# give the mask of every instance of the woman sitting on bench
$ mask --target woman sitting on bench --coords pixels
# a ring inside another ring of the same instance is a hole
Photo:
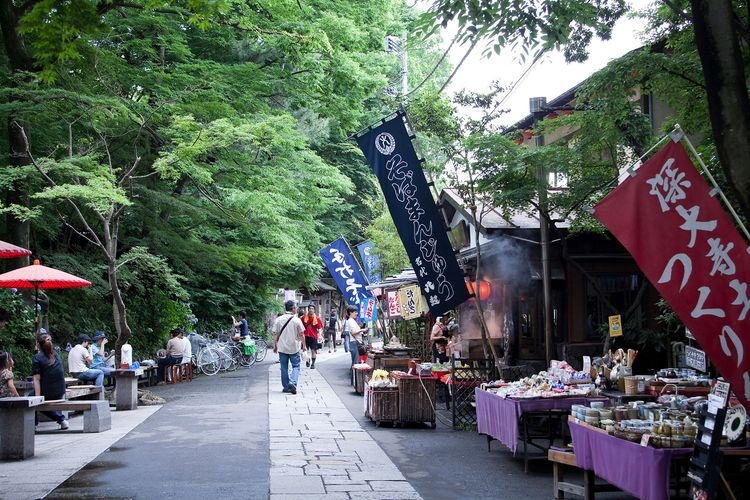
[[[38,334],[37,341],[39,350],[32,359],[32,371],[35,396],[44,396],[46,400],[59,400],[65,398],[66,387],[62,362],[58,353],[53,350],[51,337],[47,332]],[[69,426],[68,421],[60,411],[41,412],[59,424],[61,430],[67,430]]]

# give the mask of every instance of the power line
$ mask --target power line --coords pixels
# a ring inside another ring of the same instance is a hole
[[[433,68],[419,84],[413,89],[407,93],[404,97],[408,97],[417,91],[432,77],[435,72],[445,59],[453,46],[457,40],[458,35],[453,39],[448,47],[444,52],[438,61]]]
[[[521,75],[511,86],[507,93],[503,97],[493,108],[492,113],[493,113],[501,106],[506,102],[531,71],[541,59],[541,58],[547,51],[547,49],[543,49],[540,53],[536,55],[534,59],[531,63]]]
[[[472,43],[468,50],[449,77],[437,93],[441,93],[447,86],[458,71],[467,58],[473,50],[477,44],[479,40],[477,37]]]

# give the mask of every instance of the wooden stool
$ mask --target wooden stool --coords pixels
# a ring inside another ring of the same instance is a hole
[[[192,362],[188,362],[180,364],[181,370],[181,381],[188,382],[192,381]]]
[[[181,369],[181,365],[177,364],[172,365],[165,366],[164,377],[164,383],[169,384],[174,384],[178,382],[182,382],[181,377],[182,370]]]

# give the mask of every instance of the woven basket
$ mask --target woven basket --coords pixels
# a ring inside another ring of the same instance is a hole
[[[626,395],[633,395],[639,393],[638,388],[638,384],[640,380],[640,377],[634,376],[625,376],[624,379],[624,391]]]
[[[616,425],[613,434],[617,437],[623,439],[633,442],[640,442],[643,435],[646,431],[639,431],[628,429],[623,429]]]

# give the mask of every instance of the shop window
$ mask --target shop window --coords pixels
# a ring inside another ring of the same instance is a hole
[[[628,309],[632,306],[639,289],[642,278],[639,274],[597,274],[593,275],[601,295],[589,280],[585,282],[586,293],[585,328],[585,335],[587,340],[600,340],[604,329],[608,322],[608,316],[615,314],[623,314]],[[614,313],[605,303],[605,300],[618,310]]]

